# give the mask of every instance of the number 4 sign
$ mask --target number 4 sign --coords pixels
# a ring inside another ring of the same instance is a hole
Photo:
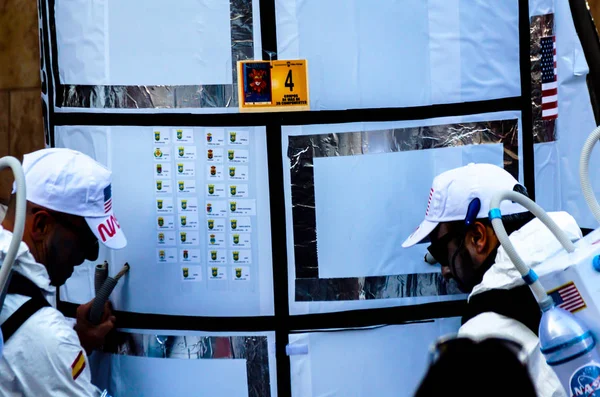
[[[275,61],[244,61],[238,62],[238,83],[239,106],[241,112],[258,111],[264,112],[271,111],[279,111],[310,110],[306,60],[277,60]]]

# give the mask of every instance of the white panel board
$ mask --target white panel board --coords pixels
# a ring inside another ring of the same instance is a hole
[[[112,275],[126,262],[131,265],[131,270],[114,291],[112,297],[116,309],[135,312],[205,316],[242,316],[271,315],[273,311],[272,275],[265,129],[261,127],[236,128],[168,127],[74,127],[57,127],[57,143],[62,146],[75,148],[104,159],[113,173],[113,209],[128,240],[128,246],[120,251],[102,250],[98,261],[108,259]],[[61,291],[61,299],[80,303],[90,300],[93,295],[93,263],[85,262]]]
[[[428,360],[428,348],[437,338],[445,334],[456,333],[460,325],[460,318],[450,318],[421,323],[388,326],[374,329],[307,333],[289,335],[290,346],[302,346],[309,353],[290,356],[292,391],[293,397],[314,397],[329,396],[360,397],[364,396],[393,397],[412,396],[427,370]]]
[[[443,171],[473,162],[486,162],[501,165],[504,159],[502,144],[468,145],[438,149],[373,154],[380,142],[370,136],[362,142],[366,154],[361,154],[358,142],[353,156],[334,155],[315,158],[313,162],[318,268],[318,279],[334,279],[355,278],[360,285],[364,277],[415,274],[427,275],[440,269],[429,265],[422,260],[426,250],[425,244],[403,250],[400,245],[422,220],[426,209],[428,194],[433,178]],[[382,297],[347,298],[333,299],[316,296],[322,292],[311,290],[312,296],[297,297],[296,292],[296,265],[292,192],[292,176],[289,171],[293,161],[287,157],[290,137],[336,134],[327,137],[334,145],[350,144],[338,138],[345,132],[368,131],[384,131],[401,128],[496,120],[517,120],[518,129],[521,129],[519,112],[500,112],[496,113],[413,121],[328,125],[284,126],[283,154],[286,213],[290,312],[294,315],[437,302],[446,300],[463,299],[464,295],[402,295],[386,294]],[[519,178],[523,183],[522,162],[519,166]],[[332,147],[335,152],[340,147]]]
[[[518,12],[518,0],[491,3],[481,0],[456,1],[442,0],[423,0],[366,2],[359,0],[337,0],[324,2],[316,0],[276,0],[278,59],[308,59],[311,94],[311,108],[316,110],[362,108],[420,106],[434,104],[493,99],[520,95]]]
[[[162,0],[130,1],[104,0],[98,1],[78,1],[56,0],[56,27],[60,77],[63,84],[97,85],[177,85],[232,84],[232,72],[230,14],[229,2],[217,0],[179,0],[176,7]]]

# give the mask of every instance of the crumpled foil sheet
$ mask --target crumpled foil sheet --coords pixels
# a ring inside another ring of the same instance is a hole
[[[351,156],[483,144],[502,143],[504,148],[504,168],[518,179],[519,166],[518,151],[518,119],[488,121],[371,131],[295,136],[289,137],[288,154],[291,166],[292,209],[295,265],[296,269],[295,301],[330,301],[432,296],[461,294],[455,284],[446,283],[440,273],[406,274],[370,277],[323,279],[319,278],[318,264],[313,159],[317,157]]]
[[[533,129],[534,143],[551,142],[557,140],[556,123],[556,119],[548,120],[542,120],[542,91],[541,52],[541,38],[554,35],[554,14],[547,14],[532,17],[530,25],[530,51],[531,73],[531,90],[532,112]]]
[[[170,359],[246,359],[248,382],[248,397],[269,397],[271,393],[269,366],[268,341],[266,336],[234,336],[228,337],[206,336],[188,336],[154,335],[118,332],[117,337],[118,342],[114,347],[105,348],[106,353],[124,355]]]
[[[237,88],[237,61],[253,59],[254,53],[252,0],[230,0],[232,64],[233,84],[219,85],[169,86],[97,86],[75,85],[58,85],[56,95],[56,103],[58,107],[93,108],[126,109],[213,108],[238,107]]]

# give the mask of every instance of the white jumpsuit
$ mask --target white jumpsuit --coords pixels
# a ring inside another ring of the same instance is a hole
[[[91,382],[91,374],[86,354],[73,327],[73,322],[66,319],[59,311],[52,307],[45,307],[35,313],[13,334],[4,347],[3,356],[0,360],[0,396],[100,396],[100,392]],[[50,279],[45,267],[36,262],[25,243],[21,243],[13,269],[30,280],[41,289],[48,302],[55,307],[54,287],[50,286]],[[7,295],[0,316],[0,323],[4,323],[8,317],[30,298],[25,296],[12,294]],[[4,259],[13,234],[0,227],[0,262]]]
[[[527,353],[529,372],[539,397],[562,397],[567,395],[559,380],[546,362],[540,351],[539,339],[530,329],[519,321],[491,312],[487,312],[478,315],[467,322],[460,328],[459,335],[479,339],[490,337],[499,337],[515,340],[523,345]],[[536,264],[540,263],[562,248],[559,242],[543,224],[536,218],[510,235],[510,239],[519,254],[526,263],[534,269]],[[501,246],[498,251],[494,265],[486,272],[481,283],[476,286],[469,297],[494,289],[509,289],[524,285],[522,278],[508,257],[504,250]],[[561,229],[573,240],[581,238],[581,231],[573,217],[565,212],[548,213]],[[514,395],[519,395],[517,390]]]

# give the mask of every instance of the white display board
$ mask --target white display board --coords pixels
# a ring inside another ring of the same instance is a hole
[[[171,3],[159,0],[118,1],[114,0],[82,1],[56,0],[55,12],[60,82],[64,84],[98,85],[220,85],[232,83],[233,70],[231,25],[232,15],[229,1],[215,0],[178,0],[176,8]],[[249,6],[253,9],[255,25],[248,28],[260,33],[258,2]],[[260,56],[260,40],[254,40],[258,45],[257,52]]]
[[[438,267],[432,267],[423,261],[427,245],[418,245],[409,249],[401,249],[401,244],[423,220],[433,177],[444,171],[474,162],[492,163],[507,168],[522,181],[521,144],[519,111],[414,121],[333,125],[283,126],[283,157],[286,210],[290,313],[295,315],[435,302],[466,298],[452,285],[442,280]],[[426,150],[433,140],[442,147]],[[443,140],[435,141],[443,135]]]
[[[127,248],[117,251],[102,249],[98,263],[107,258],[112,275],[127,261],[132,269],[113,292],[112,297],[116,309],[134,312],[199,316],[249,316],[273,314],[272,269],[270,237],[270,223],[265,129],[261,127],[232,128],[155,126],[151,127],[56,127],[57,146],[80,150],[108,166],[113,172],[113,210],[128,240]],[[93,297],[93,263],[86,262],[76,270],[75,274],[61,291],[61,299],[81,303]]]
[[[419,106],[493,99],[520,95],[518,8],[519,0],[506,0],[492,4],[477,0],[423,0],[366,2],[359,0],[306,1],[296,0],[276,0],[278,59],[308,59],[312,110]]]
[[[277,383],[275,353],[275,334],[270,332],[235,333],[217,332],[190,332],[163,330],[143,330],[125,329],[119,331],[118,354],[94,353],[90,358],[93,383],[115,396],[167,396],[189,397],[201,395],[214,396],[277,397]]]
[[[395,325],[356,330],[292,334],[289,338],[291,350],[304,353],[290,355],[292,390],[293,397],[343,396],[347,397],[362,396],[395,397],[412,396],[426,372],[429,358],[428,349],[438,337],[448,334],[456,333],[460,325],[460,318],[449,318],[426,322],[403,325]]]

